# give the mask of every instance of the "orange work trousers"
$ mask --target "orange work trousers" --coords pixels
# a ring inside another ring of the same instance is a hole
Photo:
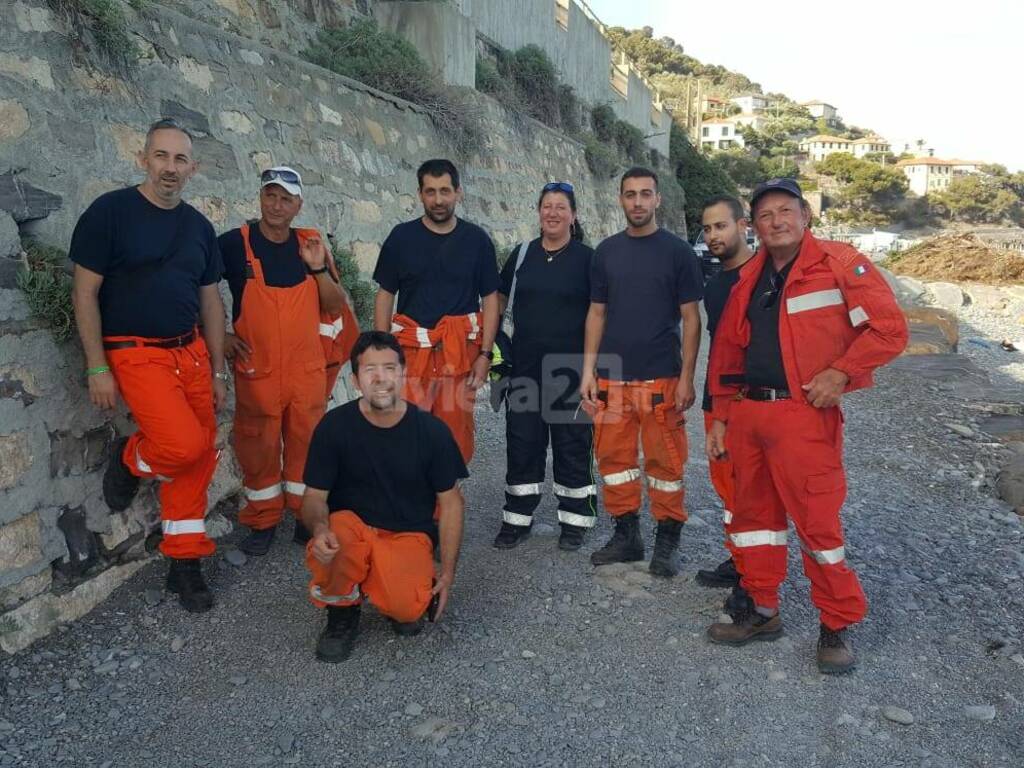
[[[135,341],[138,346],[108,350],[106,355],[120,392],[138,427],[125,446],[122,460],[135,477],[160,480],[159,495],[163,535],[159,550],[166,556],[178,559],[193,559],[211,555],[216,547],[205,531],[207,491],[217,465],[218,453],[215,449],[216,431],[212,385],[212,372],[206,344],[199,335],[187,346],[168,349],[141,345],[152,340],[139,337],[113,336],[104,338],[105,342]]]
[[[734,513],[729,535],[742,585],[758,607],[778,608],[778,591],[787,571],[787,517],[792,520],[803,552],[803,568],[811,583],[811,598],[820,613],[822,623],[836,631],[861,620],[867,612],[867,601],[856,575],[846,563],[840,512],[847,491],[842,459],[842,415],[839,408],[817,409],[808,404],[792,400],[764,402],[744,399],[731,405],[725,444],[734,462],[735,484]]]
[[[464,463],[469,464],[473,456],[475,445],[475,427],[474,412],[476,392],[467,386],[469,373],[449,375],[445,372],[443,348],[406,350],[408,362],[403,398],[440,419],[448,426],[460,450]],[[466,341],[468,358],[471,362],[479,355],[480,345],[475,341]]]
[[[302,476],[312,432],[324,414],[327,401],[327,379],[318,287],[312,275],[293,287],[269,287],[264,280],[261,260],[255,257],[248,238],[248,226],[241,227],[249,274],[234,331],[252,350],[249,358],[234,360],[236,403],[233,438],[236,456],[242,471],[246,502],[239,514],[239,523],[257,531],[278,526],[287,507],[298,519],[305,487]]]
[[[382,614],[399,622],[412,622],[424,615],[430,602],[434,576],[433,545],[429,535],[419,532],[390,532],[367,525],[352,511],[338,511],[330,514],[329,523],[339,542],[339,552],[328,565],[321,564],[312,554],[312,541],[307,547],[307,566],[312,576],[309,586],[311,601],[319,607],[336,607],[360,604],[364,594]]]
[[[666,378],[649,381],[623,381],[599,380],[600,405],[594,417],[594,449],[603,483],[603,496],[606,509],[614,517],[638,511],[641,505],[641,477],[646,476],[652,515],[656,521],[671,520],[685,521],[683,469],[688,454],[683,415],[675,409],[674,400],[678,378]],[[641,472],[638,451],[638,437],[644,453],[644,472]]]
[[[729,535],[733,518],[735,491],[734,467],[731,456],[727,453],[725,458],[717,460],[709,460],[709,473],[712,485],[723,504],[723,525],[725,533],[725,547],[733,555],[733,548]],[[713,419],[712,414],[706,410],[703,414],[704,418],[705,434],[709,433]]]

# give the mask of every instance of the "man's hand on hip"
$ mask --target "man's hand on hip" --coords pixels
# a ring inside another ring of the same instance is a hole
[[[826,408],[838,406],[849,378],[845,373],[833,368],[829,368],[815,375],[810,382],[802,386],[807,400],[814,408]]]

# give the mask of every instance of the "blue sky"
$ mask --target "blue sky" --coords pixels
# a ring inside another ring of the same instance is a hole
[[[848,2],[792,0],[779,4],[738,0],[728,3],[694,3],[675,0],[588,0],[589,5],[606,24],[636,28],[652,25],[656,37],[671,36],[691,55],[705,62],[720,64],[746,75],[769,91],[782,92],[799,101],[821,99],[836,106],[846,123],[874,129],[892,142],[895,151],[921,137],[941,157],[1002,163],[1014,170],[1024,170],[1024,99],[1020,75],[1024,70],[1024,5],[1003,0],[974,0],[960,3],[863,0]]]

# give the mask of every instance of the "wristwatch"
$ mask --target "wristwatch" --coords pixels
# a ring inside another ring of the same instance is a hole
[[[307,272],[312,275],[316,275],[321,274],[328,272],[328,266],[325,264],[322,268],[316,269],[311,269],[307,266]]]
[[[480,355],[486,357],[488,360],[493,362],[494,356],[493,351],[489,350],[481,350]]]
[[[228,373],[225,371],[221,372],[216,372],[213,374],[214,378],[226,382],[228,382],[230,378]]]

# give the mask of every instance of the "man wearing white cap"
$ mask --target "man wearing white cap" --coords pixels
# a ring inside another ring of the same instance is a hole
[[[295,540],[301,543],[310,537],[298,516],[304,489],[302,478],[311,433],[325,411],[327,399],[327,353],[321,339],[322,315],[340,317],[347,303],[327,247],[317,229],[293,229],[291,225],[303,206],[303,185],[299,172],[282,165],[261,173],[260,204],[261,218],[219,236],[228,283],[233,297],[233,332],[226,335],[225,353],[233,362],[236,396],[234,446],[243,474],[245,503],[238,520],[252,531],[239,547],[251,556],[267,554],[286,507],[296,515]]]

